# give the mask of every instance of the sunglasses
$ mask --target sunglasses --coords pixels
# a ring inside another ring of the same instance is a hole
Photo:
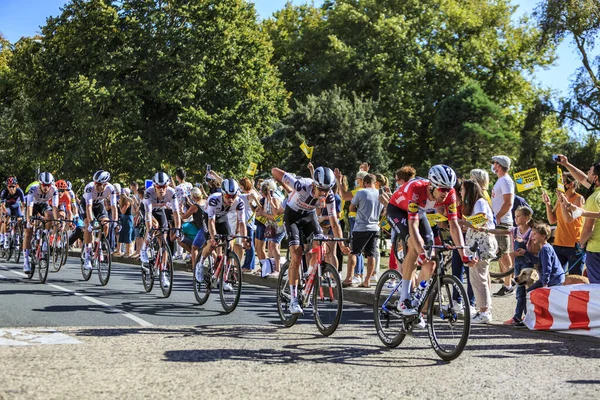
[[[449,188],[436,188],[439,192],[444,193],[448,193],[452,190]]]
[[[15,186],[8,186],[9,189],[13,189],[17,187]]]
[[[156,188],[159,189],[166,189],[167,185],[156,185]]]
[[[227,199],[235,199],[237,196],[237,194],[232,194],[234,195],[228,194],[224,194],[224,197]]]
[[[41,184],[42,187],[47,188],[51,187],[53,185],[49,184]]]

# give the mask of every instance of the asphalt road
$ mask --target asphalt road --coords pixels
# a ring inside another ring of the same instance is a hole
[[[194,305],[190,274],[177,271],[173,293],[169,299],[162,298],[158,286],[149,294],[143,290],[138,267],[115,263],[109,285],[101,287],[95,274],[87,283],[82,279],[78,263],[73,259],[58,274],[50,274],[46,285],[24,279],[19,265],[0,263],[0,399],[127,398],[231,398],[235,396],[246,399],[326,397],[331,398],[478,398],[561,398],[596,399],[600,396],[600,341],[588,338],[511,329],[495,326],[474,326],[466,350],[460,358],[448,364],[441,361],[432,350],[425,331],[416,332],[393,351],[382,346],[374,332],[370,308],[349,303],[344,303],[344,318],[338,331],[329,338],[322,337],[315,328],[309,311],[294,328],[284,329],[279,322],[275,308],[274,289],[245,285],[239,307],[231,314],[223,314],[216,292],[205,306]]]

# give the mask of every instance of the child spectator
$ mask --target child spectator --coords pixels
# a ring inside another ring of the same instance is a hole
[[[538,256],[540,261],[540,279],[528,288],[527,293],[538,288],[554,286],[563,284],[565,280],[565,273],[563,268],[553,247],[547,241],[551,233],[550,227],[545,224],[541,223],[536,225],[532,228],[531,238],[533,242],[541,246]]]

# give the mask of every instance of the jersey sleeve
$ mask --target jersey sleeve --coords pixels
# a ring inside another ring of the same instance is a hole
[[[54,207],[58,207],[59,203],[59,193],[57,189],[53,187],[52,190],[53,190],[52,199],[52,203]]]
[[[144,209],[146,213],[147,218],[148,216],[152,210],[152,201],[151,196],[148,190],[146,190],[144,194],[144,198],[142,201],[143,206],[144,204]]]
[[[215,218],[219,201],[217,197],[210,196],[206,204],[206,211],[205,209],[208,218],[210,219],[214,219]]]
[[[88,185],[87,185],[84,190],[83,198],[85,202],[86,205],[91,204],[92,204],[93,200],[93,196],[92,193],[93,189],[92,186]]]
[[[416,197],[414,192],[416,186],[414,185],[409,187],[405,197],[409,199],[407,207],[408,219],[411,220],[419,220],[419,216],[418,214],[419,210],[419,206],[417,202],[418,197]]]
[[[27,197],[27,203],[30,207],[31,206],[34,204],[34,195],[36,186],[34,186],[29,189],[26,199]]]
[[[447,214],[447,218],[450,220],[458,220],[458,212],[456,200],[457,200],[456,194],[456,190],[452,189],[447,198],[445,202]]]
[[[114,187],[115,186],[109,185],[111,186],[107,186],[107,191],[111,191],[110,192],[108,196],[110,199],[110,203],[111,207],[116,206],[117,204],[117,198],[116,191]]]
[[[290,187],[294,188],[294,190],[298,190],[298,188],[296,187],[298,184],[299,180],[295,178],[292,174],[288,173],[285,173],[282,179],[282,182],[286,185]]]
[[[173,191],[173,192],[170,202],[172,210],[174,213],[178,213],[179,211],[179,199],[176,191]]]
[[[240,198],[238,198],[238,203],[236,206],[237,221],[240,222],[245,222],[245,205],[244,201]]]
[[[21,202],[25,202],[25,195],[23,191],[19,187],[18,189],[19,199]]]
[[[337,214],[335,208],[335,197],[332,191],[330,190],[325,199],[326,208],[329,216],[337,216]]]

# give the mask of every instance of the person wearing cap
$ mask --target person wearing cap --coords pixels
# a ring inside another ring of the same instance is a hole
[[[515,188],[514,183],[508,173],[511,165],[511,161],[509,157],[502,155],[492,157],[491,171],[499,177],[492,190],[492,207],[496,221],[496,229],[510,229],[513,225],[513,218],[511,212],[514,200],[515,192]],[[506,271],[512,268],[512,260],[509,253],[510,249],[510,237],[506,235],[501,235],[496,238],[498,243],[498,255],[500,256],[499,263],[501,271]],[[504,278],[504,285],[493,295],[499,297],[510,295],[514,293],[515,287],[511,285],[512,277],[510,275]]]

